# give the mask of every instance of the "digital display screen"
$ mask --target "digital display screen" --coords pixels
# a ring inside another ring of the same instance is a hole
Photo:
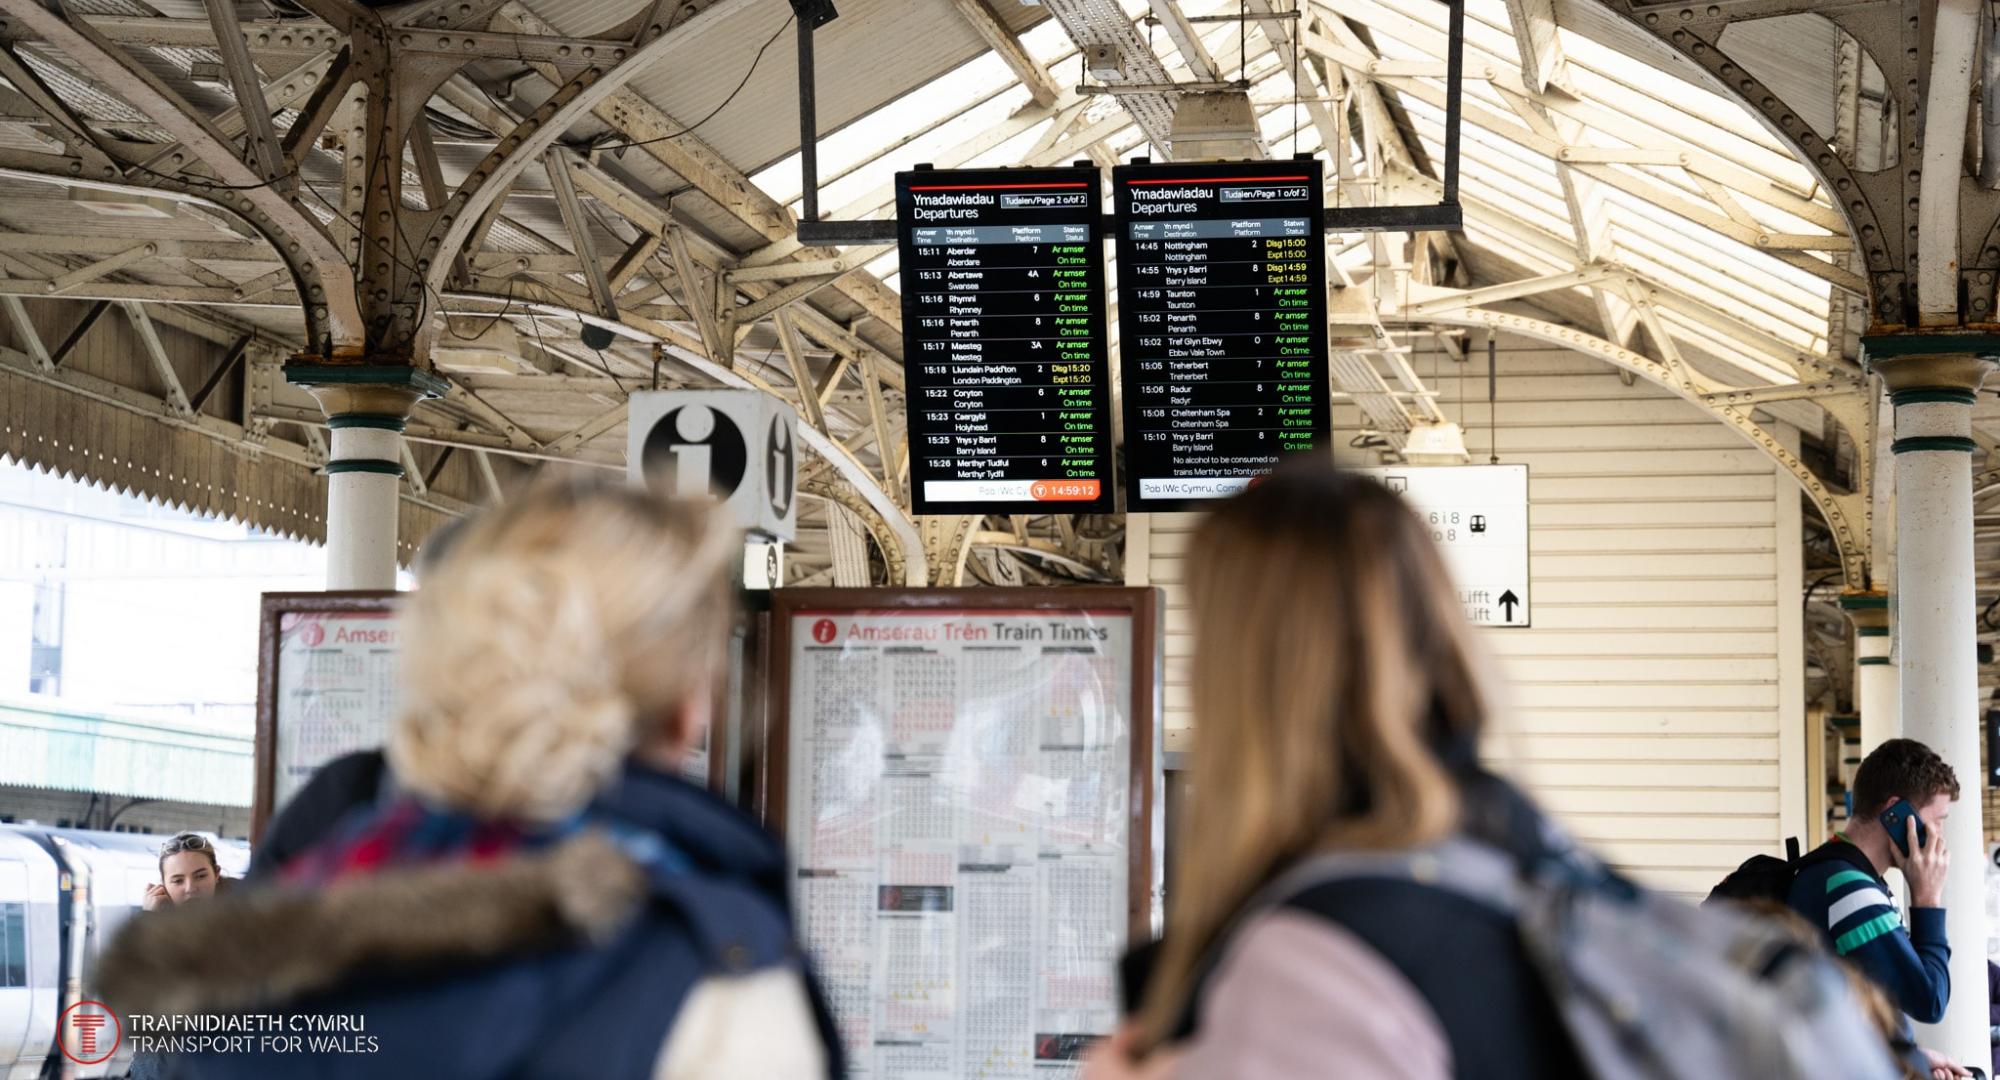
[[[1241,491],[1271,471],[1281,456],[1321,446],[1330,430],[1322,170],[1317,159],[1185,165],[1135,164],[1113,169],[1128,511],[1194,510]]]
[[[1109,512],[1113,509],[1110,391],[1104,322],[1104,279],[1099,174],[1095,166],[1052,169],[918,170],[896,174],[896,189],[913,509],[917,514]]]

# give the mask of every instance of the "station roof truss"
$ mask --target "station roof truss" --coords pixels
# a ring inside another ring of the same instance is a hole
[[[0,417],[15,456],[303,535],[319,535],[325,442],[319,409],[276,370],[317,331],[359,317],[328,298],[382,258],[439,266],[425,329],[450,393],[421,405],[409,428],[405,530],[503,494],[543,460],[622,469],[627,394],[658,385],[765,389],[797,406],[810,456],[794,580],[855,583],[854,531],[868,538],[876,578],[946,583],[1027,569],[1054,581],[1112,574],[1120,535],[1115,520],[911,518],[894,247],[803,247],[791,10],[777,0],[416,0],[356,15],[348,0],[70,0],[56,13],[37,0],[0,0],[0,372],[45,396]],[[1523,335],[1587,353],[1672,390],[1759,446],[1800,481],[1850,582],[1867,582],[1876,407],[1856,357],[1870,283],[1844,213],[1769,116],[1748,108],[1636,22],[1600,5],[1564,0],[1467,0],[1459,231],[1329,236],[1334,390],[1360,407],[1369,437],[1393,453],[1414,425],[1446,417],[1411,358],[1419,341],[1462,355],[1492,333]],[[835,220],[889,217],[895,170],[1168,158],[1175,84],[1245,84],[1269,155],[1325,158],[1331,206],[1437,202],[1444,140],[1447,8],[1436,0],[959,0],[929,5],[853,0],[818,34],[819,204]],[[1723,42],[1857,171],[1894,166],[1899,115],[1876,61],[1838,26],[1797,4],[1745,4]],[[456,207],[480,207],[442,234],[463,246],[435,251],[362,220],[372,171],[354,138],[379,81],[357,77],[351,24],[431,73],[400,158],[401,210],[421,225]],[[172,433],[172,445],[297,473],[233,503],[218,492],[241,475],[217,464],[168,485],[175,463],[135,461],[142,435],[93,433],[89,424],[113,413]],[[1980,414],[1983,574],[2000,578],[1998,414]],[[1085,47],[1115,49],[1119,78],[1088,74]],[[50,402],[75,398],[80,429],[50,431]],[[592,323],[616,335],[601,352],[581,340]]]

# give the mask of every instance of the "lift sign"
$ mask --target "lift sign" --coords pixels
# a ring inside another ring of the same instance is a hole
[[[1354,471],[1374,477],[1399,493],[1425,523],[1442,552],[1468,619],[1477,626],[1524,627],[1531,625],[1528,524],[1528,467],[1524,465],[1472,465],[1468,466],[1404,466],[1358,469]]]

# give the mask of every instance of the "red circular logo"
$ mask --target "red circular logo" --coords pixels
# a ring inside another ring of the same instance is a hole
[[[87,1000],[78,1002],[63,1010],[59,1017],[59,1047],[66,1058],[80,1065],[95,1065],[110,1060],[122,1041],[122,1024],[116,1014],[102,1002]]]
[[[301,642],[308,648],[316,648],[323,643],[325,635],[323,626],[320,622],[314,621],[303,625],[299,632]]]
[[[832,619],[820,619],[812,626],[812,637],[818,644],[831,644],[837,636],[837,627]]]

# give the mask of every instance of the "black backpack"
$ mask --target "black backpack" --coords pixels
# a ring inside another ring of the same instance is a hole
[[[1740,902],[1766,899],[1781,904],[1787,903],[1791,887],[1802,863],[1799,838],[1791,837],[1785,840],[1786,857],[1781,859],[1771,855],[1759,854],[1746,860],[1714,887],[1703,902],[1703,906],[1724,901]]]

